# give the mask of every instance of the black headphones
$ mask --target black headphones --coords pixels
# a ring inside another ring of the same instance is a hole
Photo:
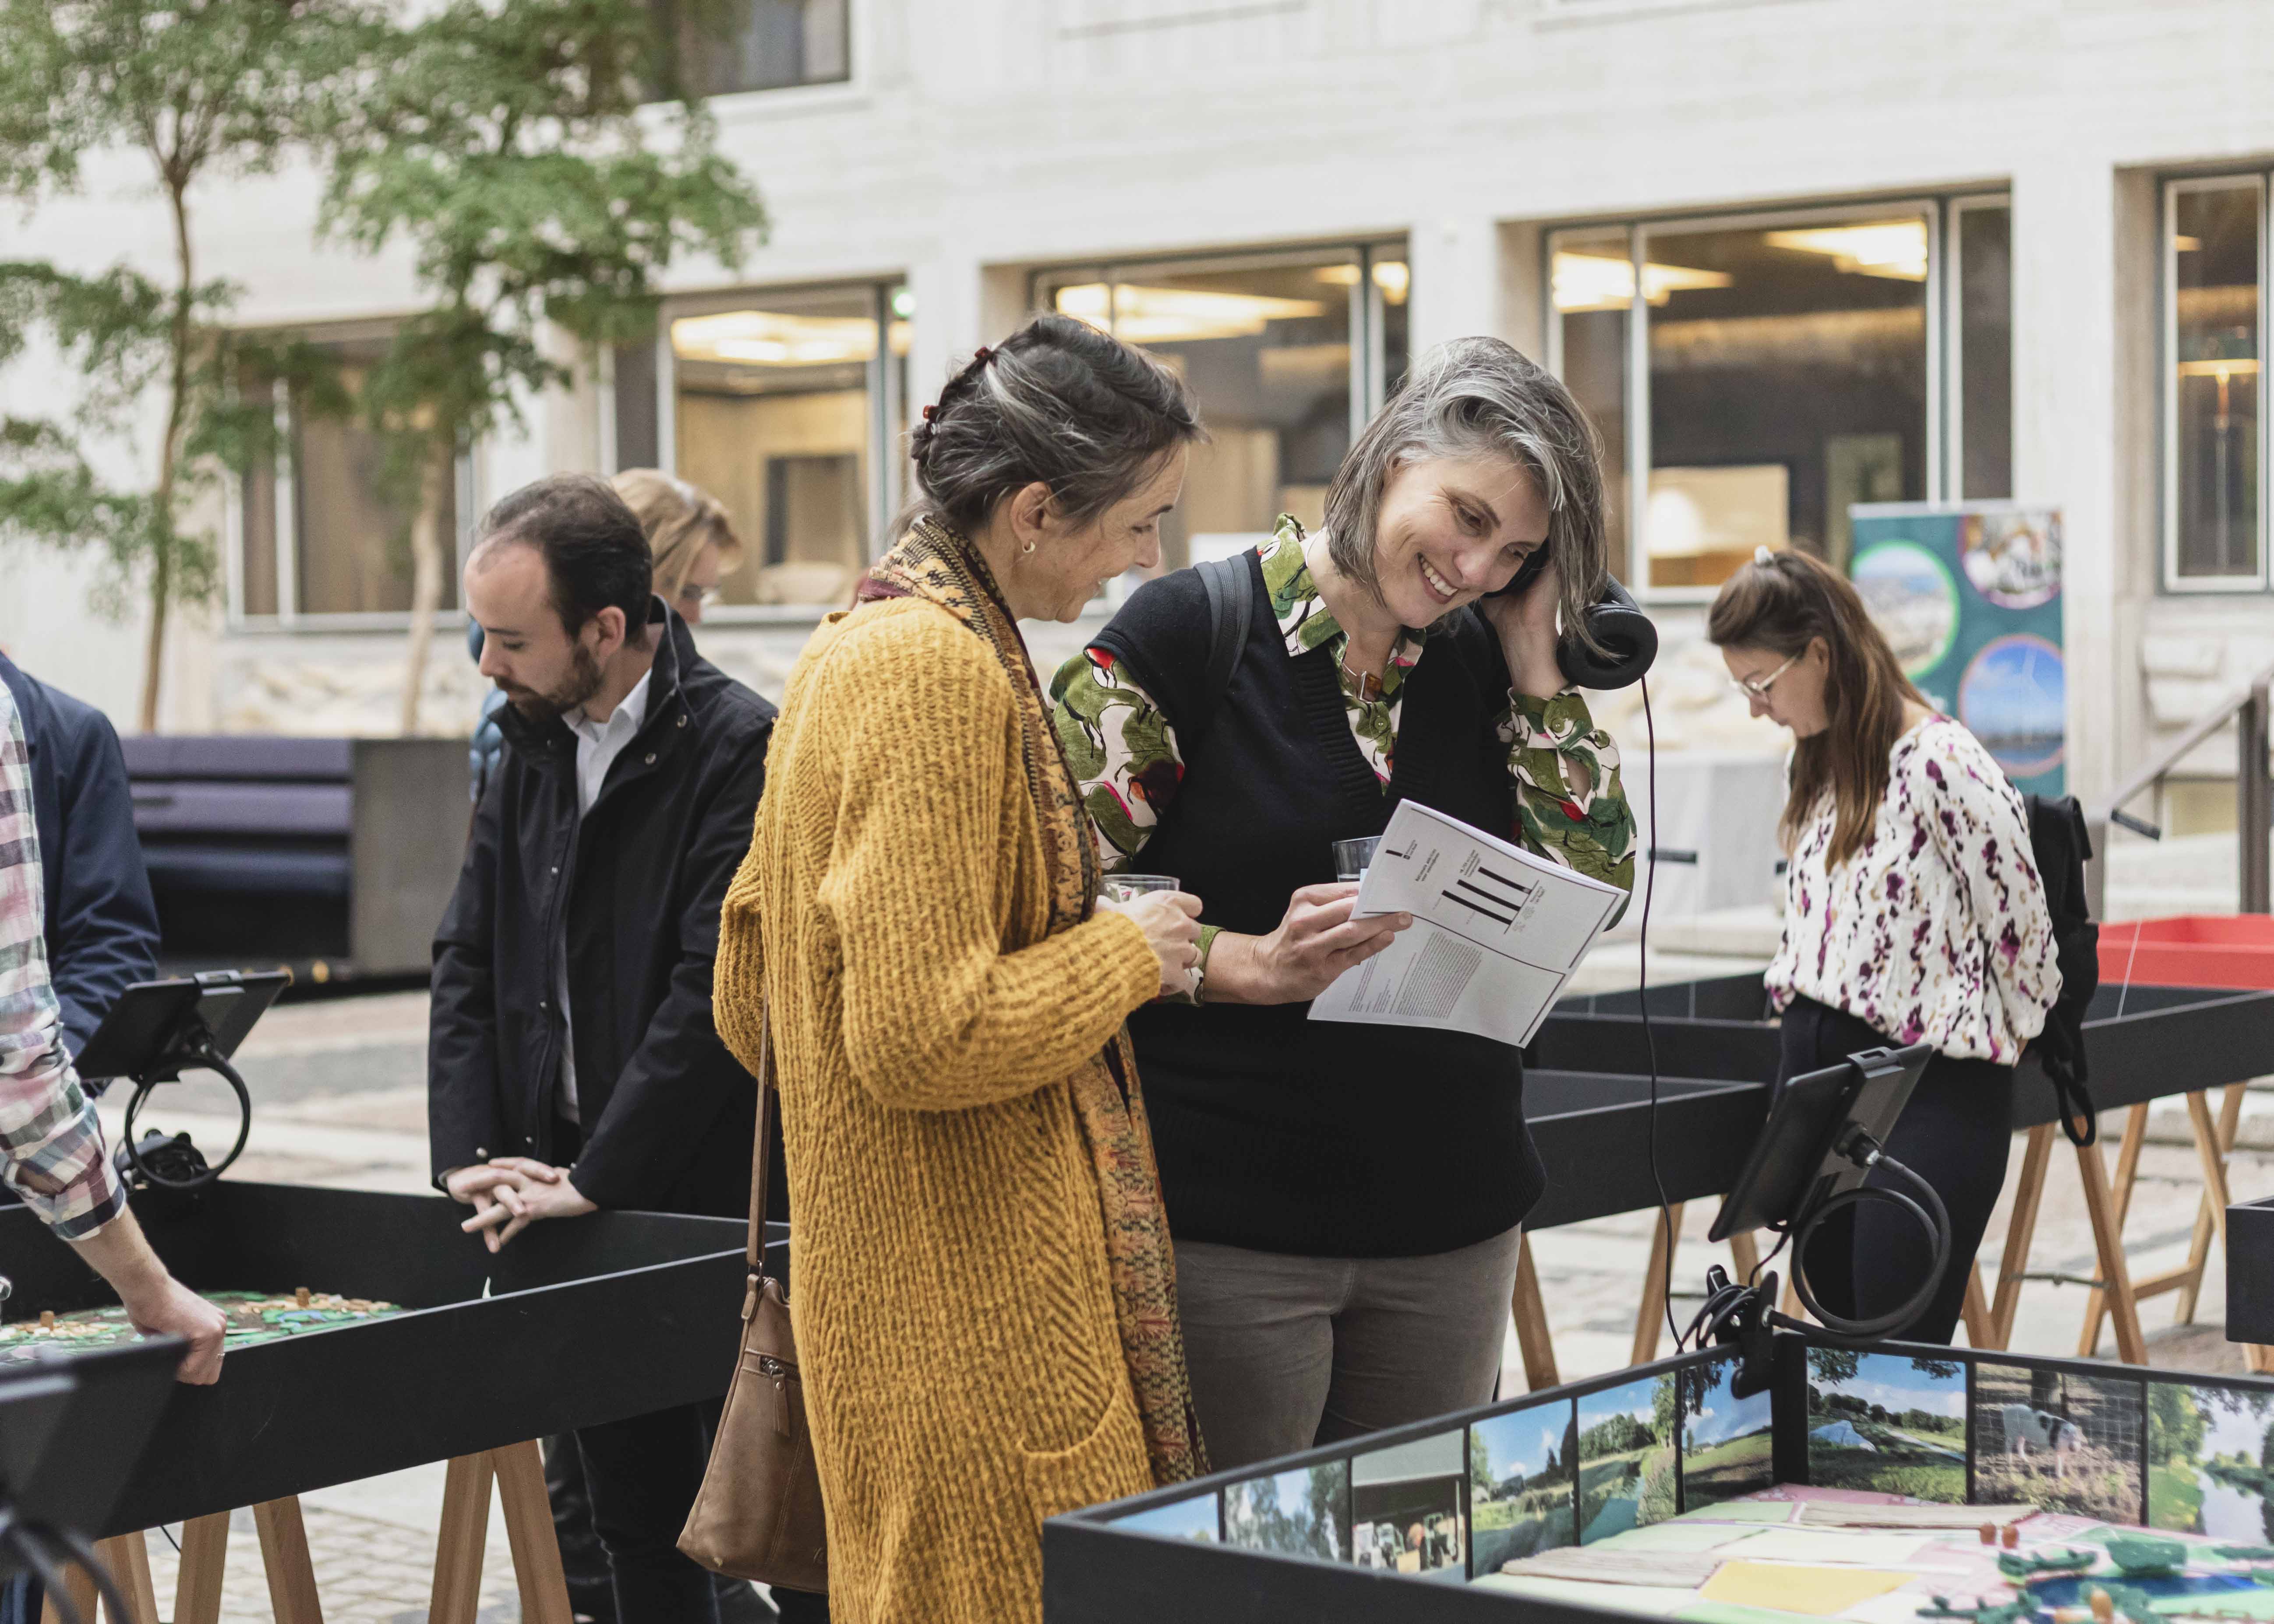
[[[1640,681],[1653,665],[1659,647],[1656,628],[1630,592],[1616,578],[1607,575],[1603,592],[1586,612],[1587,628],[1604,652],[1596,654],[1576,633],[1567,630],[1558,641],[1556,660],[1564,676],[1577,687],[1609,691]],[[1534,549],[1506,586],[1490,596],[1518,594],[1529,588],[1545,570],[1551,551],[1545,542]]]

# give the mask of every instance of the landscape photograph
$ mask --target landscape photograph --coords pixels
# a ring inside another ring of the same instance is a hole
[[[1329,1560],[1349,1560],[1349,1463],[1336,1461],[1233,1484],[1223,1490],[1223,1526],[1225,1543],[1261,1551]]]
[[[2143,1443],[2143,1396],[2142,1381],[1984,1362],[1975,1365],[1973,1405],[1974,1499],[1980,1503],[2025,1503],[2114,1522],[2142,1522],[2146,1510],[2140,1464]]]
[[[1682,1459],[1683,1504],[1685,1511],[1770,1488],[1775,1481],[1773,1459],[1771,1395],[1766,1390],[1739,1399],[1730,1390],[1738,1366],[1733,1359],[1682,1372],[1683,1386]]]
[[[1679,1402],[1675,1374],[1668,1372],[1582,1396],[1577,1402],[1579,1539],[1584,1544],[1670,1518],[1676,1514],[1676,1411]]]
[[[1218,1498],[1213,1492],[1180,1500],[1117,1520],[1115,1526],[1121,1530],[1138,1531],[1169,1538],[1216,1544],[1220,1538]]]
[[[2148,1470],[2149,1525],[2165,1530],[2200,1534],[2249,1544],[2274,1541],[2274,1393],[2208,1384],[2155,1381],[2147,1385]]]
[[[1472,1577],[1498,1571],[1504,1562],[1576,1543],[1572,1489],[1578,1433],[1574,1406],[1567,1402],[1496,1416],[1470,1425],[1468,1450]]]
[[[1967,1380],[1962,1362],[1824,1348],[1808,1350],[1808,1480],[1816,1486],[1886,1492],[1945,1503],[1965,1503],[1967,1497],[1966,1457]]]

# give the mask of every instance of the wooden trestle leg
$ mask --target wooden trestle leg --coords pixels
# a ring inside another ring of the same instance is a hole
[[[2120,1223],[2097,1143],[2075,1147],[2080,1175],[2099,1259],[2099,1279],[2104,1282],[2110,1316],[2112,1320],[2120,1358],[2127,1364],[2146,1365],[2147,1356],[2121,1240]]]
[[[2135,1183],[2150,1109],[2149,1104],[2142,1101],[2128,1108],[2125,1131],[2120,1144],[2112,1188],[2112,1210],[2118,1248],[2121,1249],[2121,1235]],[[2098,1345],[2104,1318],[2107,1311],[2107,1291],[2105,1284],[2094,1286],[2090,1295],[2079,1341],[2079,1357],[2090,1357]],[[2135,1287],[2134,1293],[2135,1304],[2140,1293]]]
[[[275,1624],[321,1624],[322,1616],[299,1502],[297,1496],[287,1496],[252,1507]]]
[[[1992,1302],[1990,1334],[1981,1347],[2002,1350],[2009,1347],[2018,1309],[2019,1296],[2032,1244],[2052,1151],[2055,1124],[2043,1124],[2029,1130],[2022,1165],[2000,1263],[1997,1287]]]
[[[1673,1252],[1678,1244],[1685,1203],[1674,1203],[1668,1209],[1653,1214],[1653,1237],[1638,1309],[1630,1364],[1641,1365],[1655,1358],[1668,1310],[1668,1280]]]
[[[570,1624],[573,1619],[549,1503],[544,1486],[541,1450],[535,1440],[492,1451],[454,1458],[448,1464],[429,1617],[430,1624],[471,1624],[478,1609],[492,1480],[496,1480],[520,1592],[521,1616],[526,1624]]]
[[[1510,1305],[1529,1392],[1559,1385],[1557,1367],[1528,1233],[1520,1234],[1517,1273]]]
[[[182,1526],[180,1564],[177,1572],[173,1624],[219,1624],[230,1518],[229,1512],[219,1512],[190,1520]]]

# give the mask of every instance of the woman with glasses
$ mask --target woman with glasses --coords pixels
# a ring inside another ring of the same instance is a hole
[[[618,473],[610,483],[638,519],[650,544],[654,563],[654,589],[689,626],[700,625],[706,607],[719,601],[721,576],[741,562],[743,548],[725,508],[718,500],[685,481],[656,469],[632,469]]]
[[[1848,579],[1811,555],[1762,549],[1723,586],[1709,614],[1708,635],[1752,709],[1796,735],[1780,834],[1788,855],[1784,937],[1765,981],[1782,1016],[1781,1080],[1834,1064],[1858,1049],[1926,1042],[1936,1051],[1886,1147],[1888,1155],[1919,1172],[1941,1195],[1953,1230],[1950,1260],[1937,1294],[1912,1321],[1888,1336],[1948,1343],[1958,1320],[1973,1259],[2004,1180],[2010,1142],[2014,1068],[2061,989],[2052,929],[2022,799],[1988,751],[1961,723],[1935,712],[1909,681]],[[1817,1297],[1832,1312],[1865,1320],[1894,1311],[1917,1289],[1931,1261],[1916,1221],[1875,1201],[1837,1215],[1820,1229],[1805,1261]]]

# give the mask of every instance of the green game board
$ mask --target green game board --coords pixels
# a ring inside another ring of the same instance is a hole
[[[200,1294],[222,1311],[228,1322],[223,1350],[229,1351],[304,1333],[388,1317],[406,1311],[393,1304],[312,1292],[304,1306],[296,1294],[277,1296],[249,1291],[224,1291]],[[123,1306],[115,1305],[56,1315],[52,1327],[43,1327],[37,1317],[0,1325],[0,1368],[135,1341],[139,1335],[127,1320]]]

